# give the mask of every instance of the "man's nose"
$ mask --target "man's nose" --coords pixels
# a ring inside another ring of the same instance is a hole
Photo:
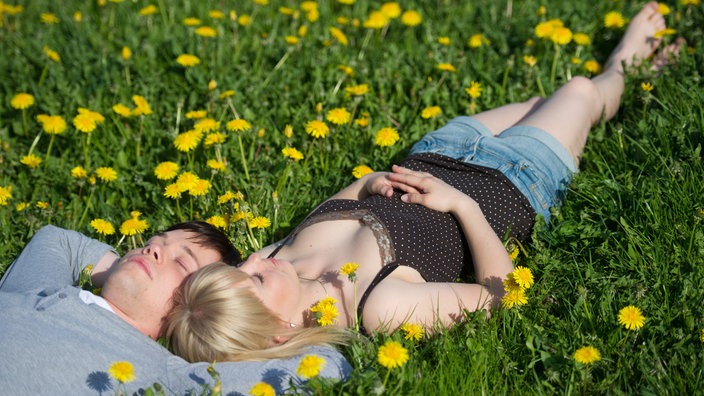
[[[163,257],[161,248],[157,245],[146,245],[142,252],[144,255],[148,255],[152,257],[158,264],[162,261]]]

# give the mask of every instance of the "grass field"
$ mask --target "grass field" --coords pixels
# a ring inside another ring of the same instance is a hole
[[[125,250],[145,236],[185,219],[203,219],[223,227],[245,255],[286,235],[315,205],[355,179],[352,171],[362,164],[379,171],[403,157],[413,141],[451,118],[550,93],[574,75],[593,75],[621,36],[617,12],[627,20],[644,2],[623,0],[573,2],[546,0],[448,0],[399,2],[400,15],[372,0],[266,1],[19,1],[0,4],[0,239],[0,274],[41,226],[49,223],[77,230]],[[699,0],[675,0],[662,4],[669,26],[688,43],[677,65],[656,76],[642,74],[629,76],[622,109],[611,123],[594,128],[566,204],[555,212],[552,228],[536,227],[531,244],[523,246],[515,262],[531,269],[536,278],[525,305],[497,312],[488,320],[469,314],[466,323],[434,337],[412,342],[399,334],[357,340],[343,350],[356,370],[349,382],[316,389],[323,394],[653,394],[704,394],[704,168],[702,158],[704,111],[704,10]],[[378,364],[377,348],[390,338],[401,342],[410,354],[406,365],[390,370]],[[574,34],[561,45],[535,34],[540,22],[557,19]],[[620,309],[635,305],[646,319],[641,329],[629,330],[617,322]],[[589,365],[576,362],[573,354],[583,346],[597,347],[601,359]],[[398,142],[380,147],[375,138],[391,128],[400,136]]]

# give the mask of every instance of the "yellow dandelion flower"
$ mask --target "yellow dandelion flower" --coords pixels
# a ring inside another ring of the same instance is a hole
[[[105,121],[105,117],[100,113],[86,108],[82,108],[80,107],[76,110],[78,110],[79,115],[84,115],[92,120],[97,124],[101,124]]]
[[[644,92],[651,92],[654,88],[653,84],[650,82],[643,82],[642,84],[641,82],[641,87]]]
[[[42,159],[39,157],[33,154],[29,154],[24,156],[20,159],[20,163],[21,163],[27,166],[32,169],[36,168],[42,163]]]
[[[55,24],[59,23],[59,19],[55,14],[46,12],[40,14],[40,19],[42,23],[49,24]]]
[[[531,55],[524,55],[523,58],[524,63],[525,63],[530,67],[532,67],[536,65],[537,63],[537,59],[535,56]]]
[[[44,46],[42,50],[43,50],[44,54],[52,61],[57,63],[61,61],[61,57],[58,52],[52,49],[47,46]]]
[[[399,17],[402,11],[400,5],[396,2],[387,2],[382,4],[379,10],[387,17],[391,19],[395,19]]]
[[[355,2],[355,0],[337,0],[338,3],[346,5],[353,5]]]
[[[670,28],[666,28],[656,32],[653,37],[656,38],[660,38],[676,34],[678,32],[674,29]]]
[[[385,14],[380,11],[373,11],[369,13],[369,14],[362,24],[364,28],[380,30],[389,23],[389,18]]]
[[[209,16],[214,19],[224,19],[225,16],[223,12],[219,10],[210,10],[209,12]]]
[[[119,361],[112,364],[109,368],[108,373],[114,378],[121,383],[128,383],[134,381],[135,377],[133,365],[126,361]]]
[[[506,278],[502,283],[505,291],[508,292],[515,290],[522,289],[522,288],[516,281],[513,275],[513,273],[509,273]]]
[[[481,83],[475,81],[471,81],[469,88],[465,88],[465,92],[473,99],[476,99],[480,97],[483,89],[481,86]]]
[[[575,33],[572,38],[577,45],[584,46],[588,45],[591,43],[591,39],[587,34],[583,33]]]
[[[227,222],[225,218],[221,216],[217,215],[215,215],[210,217],[205,221],[209,224],[221,229],[226,229],[227,227]]]
[[[420,341],[424,336],[424,327],[418,324],[414,323],[404,323],[400,329],[405,333],[404,338],[407,340],[411,340]]]
[[[623,325],[626,329],[631,330],[635,330],[639,329],[644,325],[645,319],[641,312],[640,308],[630,305],[632,306],[627,306],[621,309],[618,314],[618,323]]]
[[[19,202],[15,207],[16,211],[19,212],[20,212],[30,207],[31,206],[30,203],[26,202]],[[0,200],[0,206],[4,205],[3,204]]]
[[[502,306],[505,308],[511,308],[515,306],[525,305],[527,303],[527,299],[525,295],[525,289],[518,287],[520,288],[509,290],[502,298]]]
[[[620,12],[616,11],[612,11],[607,13],[604,17],[604,27],[611,29],[619,29],[624,27],[626,23],[626,19],[624,17]]]
[[[442,36],[437,39],[437,42],[442,45],[447,46],[451,44],[451,41],[450,37],[444,36]]]
[[[195,174],[191,172],[187,171],[180,174],[175,182],[180,186],[182,192],[187,191],[194,187],[196,183],[200,178]]]
[[[345,91],[347,95],[354,96],[362,96],[369,92],[369,88],[367,84],[361,84],[357,85],[351,86],[345,88]]]
[[[232,96],[236,93],[235,92],[234,90],[225,90],[219,95],[219,99],[224,99]]]
[[[208,193],[208,192],[212,186],[211,182],[209,180],[198,178],[193,182],[188,191],[191,196],[202,196]]]
[[[240,15],[237,19],[238,24],[244,27],[244,26],[248,26],[251,25],[252,21],[252,17],[250,15],[246,15],[242,14],[244,15]]]
[[[114,112],[119,115],[126,118],[131,116],[132,114],[132,110],[128,107],[122,104],[118,103],[119,104],[115,104],[112,108],[113,112]]]
[[[120,227],[120,231],[122,235],[128,236],[132,236],[143,232],[148,228],[148,224],[146,220],[138,219],[141,214],[139,211],[132,211],[130,214],[131,218],[123,222]]]
[[[576,361],[582,364],[591,364],[600,360],[601,358],[600,352],[597,348],[590,346],[585,346],[576,350],[573,357]]]
[[[201,26],[197,28],[196,28],[194,32],[198,35],[202,37],[209,38],[216,37],[217,35],[217,31],[213,28],[209,26]]]
[[[389,369],[401,367],[408,361],[409,357],[407,349],[402,346],[398,341],[388,341],[379,348],[377,355],[378,363]]]
[[[216,171],[225,171],[227,167],[227,165],[224,161],[220,161],[215,159],[211,159],[206,162],[207,166],[212,169]]]
[[[456,69],[452,64],[448,63],[439,63],[437,66],[438,69],[442,71],[455,72],[456,72]]]
[[[197,18],[193,17],[187,17],[182,20],[182,23],[187,26],[197,26],[201,24],[201,20]]]
[[[284,37],[284,41],[289,45],[295,45],[299,43],[299,38],[295,36],[289,35],[288,35]]]
[[[298,150],[296,148],[290,147],[286,147],[282,149],[282,153],[284,157],[289,158],[295,161],[298,161],[304,158],[303,154]]]
[[[531,287],[534,283],[534,278],[532,273],[530,269],[522,266],[517,266],[512,273],[515,280],[522,288],[527,289]]]
[[[90,226],[98,233],[104,235],[112,235],[115,233],[115,229],[113,225],[108,221],[100,218],[96,218],[90,222]]]
[[[177,135],[173,142],[176,149],[182,152],[186,152],[191,151],[197,147],[201,139],[202,134],[195,130],[191,130]]]
[[[582,59],[581,59],[578,57],[571,57],[570,62],[571,64],[578,65],[582,64]]]
[[[334,37],[336,41],[340,43],[341,45],[346,46],[348,45],[348,39],[347,37],[341,29],[334,27],[330,27],[329,30],[330,34]]]
[[[386,127],[381,129],[376,133],[375,142],[378,146],[385,147],[391,146],[397,142],[400,138],[398,132],[394,129],[390,127]]]
[[[164,192],[163,195],[168,198],[173,199],[179,198],[185,190],[181,188],[183,187],[177,183],[173,183],[168,185],[164,188]]]
[[[366,165],[360,165],[353,168],[352,173],[355,178],[358,179],[364,176],[365,175],[373,172],[373,169]]]
[[[249,391],[249,395],[254,396],[275,396],[276,394],[274,388],[270,385],[264,382],[259,382],[253,386]]]
[[[133,114],[138,116],[143,115],[148,115],[152,114],[152,110],[147,100],[143,96],[137,95],[133,95],[132,99],[136,106],[136,107],[132,112]]]
[[[326,362],[323,358],[316,355],[307,355],[301,360],[296,372],[299,376],[305,379],[309,379],[318,376],[322,368],[325,366]]]
[[[149,5],[142,8],[137,12],[141,16],[147,16],[156,14],[158,12],[158,8],[154,5]]]
[[[232,200],[236,198],[236,194],[231,191],[227,191],[227,192],[223,194],[218,197],[217,204],[223,204],[231,201]]]
[[[110,167],[100,167],[95,170],[95,172],[96,176],[101,180],[105,182],[111,182],[116,180],[118,176],[117,172],[112,168]]]
[[[541,6],[540,5],[536,11],[536,15],[538,16],[542,16],[546,14],[547,12],[546,6],[542,5]]]
[[[197,65],[200,63],[200,59],[197,56],[189,54],[182,54],[177,57],[176,62],[180,64],[181,66],[186,67],[192,67]]]
[[[682,5],[689,6],[687,5],[697,6],[701,4],[701,0],[680,0],[680,2]]]
[[[300,5],[301,10],[305,12],[310,12],[318,9],[318,5],[316,1],[310,0],[306,1],[303,1]]]
[[[665,16],[665,15],[669,15],[671,13],[671,9],[670,8],[667,4],[663,3],[658,3],[658,13]]]
[[[251,128],[251,124],[247,121],[243,119],[234,119],[226,123],[226,129],[233,132],[243,132],[248,130]]]
[[[203,118],[195,122],[194,129],[199,132],[208,132],[217,131],[220,127],[220,122],[214,119],[210,118]]]
[[[354,75],[354,69],[351,67],[343,64],[339,64],[337,67],[337,69],[341,71],[343,73],[348,76],[350,76]]]
[[[170,180],[176,177],[180,168],[178,164],[174,162],[170,161],[165,161],[160,163],[156,166],[154,170],[154,174],[158,180]]]
[[[35,99],[32,95],[22,92],[24,93],[19,93],[14,96],[11,100],[11,106],[16,109],[22,110],[26,109],[30,107],[35,103]]]
[[[267,228],[271,226],[271,221],[267,218],[263,216],[259,216],[250,220],[249,224],[251,228],[262,229],[263,229]]]
[[[546,39],[551,37],[555,29],[559,27],[563,27],[563,22],[558,19],[553,19],[539,23],[534,29],[535,36],[542,39]]]
[[[431,119],[436,117],[442,114],[442,109],[438,106],[429,106],[422,110],[421,115],[422,119]]]
[[[369,124],[369,118],[367,117],[362,117],[355,120],[355,124],[363,128],[368,126]]]
[[[601,72],[602,68],[601,64],[598,61],[594,60],[588,60],[584,62],[583,67],[589,72],[593,74],[597,74]]]
[[[482,46],[483,45],[489,45],[490,41],[482,34],[480,33],[476,33],[478,34],[474,34],[468,39],[467,44],[470,48],[478,48]]]
[[[201,119],[206,117],[207,115],[207,110],[194,110],[186,113],[185,117],[188,119]]]
[[[6,206],[8,202],[12,197],[12,188],[11,184],[6,186],[0,186],[0,206]]]
[[[42,129],[48,134],[61,134],[66,130],[67,126],[66,122],[62,116],[58,115],[38,115],[37,119],[42,125]]]
[[[49,202],[45,201],[39,201],[36,203],[36,207],[42,209],[46,209],[50,207],[50,206]]]
[[[347,109],[343,108],[334,108],[327,112],[326,117],[327,120],[336,125],[342,125],[350,122],[351,118],[351,115]]]
[[[91,133],[97,128],[97,124],[94,118],[87,114],[79,114],[74,117],[73,122],[74,127],[78,130],[84,133]]]
[[[207,147],[211,147],[215,145],[224,143],[225,142],[227,137],[224,133],[218,132],[207,134],[204,140],[204,146]]]
[[[359,267],[359,264],[358,264],[354,262],[348,262],[350,263],[346,263],[341,267],[340,268],[340,273],[349,277],[351,281],[355,280],[351,278],[355,273]]]
[[[572,32],[569,28],[563,27],[556,27],[550,36],[551,41],[559,45],[565,45],[571,42],[573,36]]]
[[[121,50],[121,56],[123,60],[127,61],[127,60],[131,59],[132,55],[132,51],[129,47],[125,46],[123,46]]]
[[[86,177],[87,177],[87,171],[81,166],[77,166],[73,168],[72,168],[70,174],[71,172],[71,176],[77,179],[82,179]]]
[[[339,312],[334,304],[338,301],[331,297],[325,297],[317,303],[311,308],[311,312],[315,314],[317,321],[320,326],[328,326],[333,324],[339,314]]]
[[[422,16],[418,11],[412,10],[406,10],[401,16],[401,23],[409,27],[414,27],[420,25],[422,21]]]
[[[293,135],[293,128],[290,124],[286,124],[288,125],[285,125],[283,133],[286,138],[291,138]]]
[[[306,123],[305,128],[306,133],[310,135],[315,138],[325,138],[329,133],[329,127],[323,121],[317,120],[313,120]]]
[[[509,251],[509,256],[511,261],[514,262],[518,256],[519,252],[519,247],[514,245],[510,252]]]

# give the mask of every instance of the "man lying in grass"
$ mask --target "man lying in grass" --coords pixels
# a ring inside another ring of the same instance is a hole
[[[98,394],[116,389],[111,376],[121,383],[130,382],[128,394],[146,389],[158,383],[170,394],[200,393],[203,384],[214,384],[208,363],[190,364],[172,354],[154,339],[163,335],[163,319],[170,308],[173,292],[189,274],[216,261],[238,263],[240,256],[226,236],[214,227],[204,222],[188,222],[175,225],[151,238],[144,247],[131,250],[121,258],[107,245],[76,232],[48,226],[39,230],[5,274],[0,284],[0,333],[6,341],[0,344],[0,387],[3,393],[19,395],[42,394]],[[271,361],[263,363],[220,363],[213,365],[223,381],[222,390],[245,393],[257,382],[265,380],[281,391],[293,379],[302,356],[297,359]],[[349,367],[340,354],[330,348],[313,348],[310,352],[322,357],[327,361],[320,375],[337,378],[344,377]],[[102,288],[99,297],[75,286],[82,273],[90,274],[94,285]]]
[[[537,214],[549,223],[550,208],[560,204],[577,166],[591,127],[603,119],[609,120],[616,114],[624,88],[624,73],[647,60],[661,43],[654,33],[666,28],[656,2],[650,2],[633,19],[628,29],[609,59],[602,74],[590,79],[576,76],[547,99],[534,98],[526,102],[511,104],[469,117],[459,117],[421,139],[400,166],[363,177],[321,204],[285,240],[253,254],[237,268],[217,264],[194,273],[175,297],[175,306],[169,317],[168,331],[175,351],[190,361],[234,360],[292,356],[311,340],[321,341],[329,328],[328,339],[333,339],[338,328],[359,328],[362,332],[391,331],[408,322],[422,325],[428,331],[462,321],[466,310],[488,310],[500,306],[507,277],[514,268],[501,239],[507,236],[523,242],[529,237]],[[653,64],[654,72],[663,67],[668,54],[679,50],[679,42],[666,48]],[[455,280],[471,272],[478,283],[459,283]],[[335,324],[321,329],[318,324]]]

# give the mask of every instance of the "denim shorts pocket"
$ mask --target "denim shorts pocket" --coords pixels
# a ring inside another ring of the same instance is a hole
[[[515,164],[514,170],[516,178],[513,181],[517,186],[528,198],[535,210],[542,213],[545,217],[545,212],[557,204],[556,196],[550,192],[555,190],[550,185],[550,178],[536,167],[528,161]]]

